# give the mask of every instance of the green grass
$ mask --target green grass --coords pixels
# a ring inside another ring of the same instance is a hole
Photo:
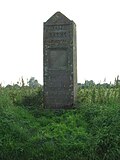
[[[78,91],[78,97],[76,105],[76,109],[55,111],[51,110],[44,110],[43,106],[42,93],[42,88],[36,88],[34,89],[27,87],[16,88],[12,87],[11,89],[7,88],[1,88],[0,91],[0,159],[3,160],[70,160],[120,160],[120,114],[119,91],[119,87],[110,89],[100,88],[85,88]],[[107,93],[109,89],[110,94]],[[95,89],[94,93],[93,89]]]

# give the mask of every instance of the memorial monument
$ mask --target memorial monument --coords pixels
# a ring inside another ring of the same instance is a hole
[[[76,42],[76,26],[74,22],[70,20],[64,15],[61,12],[57,12],[45,22],[44,23],[43,45],[43,59],[44,89],[44,106],[47,108],[52,108],[56,109],[65,108],[72,108],[75,102],[76,97],[77,83],[77,63]]]

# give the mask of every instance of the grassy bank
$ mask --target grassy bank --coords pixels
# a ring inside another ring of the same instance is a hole
[[[109,88],[102,87],[96,88],[96,86],[87,88],[79,88],[78,92],[78,96],[76,104],[76,109],[68,110],[53,111],[49,110],[44,110],[43,106],[42,95],[42,88],[37,88],[23,87],[17,88],[13,87],[9,88],[1,88],[0,91],[0,159],[3,160],[64,160],[62,159],[69,160],[119,160],[120,156],[120,110],[119,91],[119,87]]]

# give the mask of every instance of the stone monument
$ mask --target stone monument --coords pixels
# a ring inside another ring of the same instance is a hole
[[[77,82],[77,63],[76,42],[76,26],[74,22],[70,20],[64,15],[60,12],[56,12],[53,16],[48,19],[44,24],[43,46],[43,52],[44,52],[43,56],[44,88],[44,104],[46,108],[53,108],[57,109],[64,108],[71,108],[74,104],[76,96]]]

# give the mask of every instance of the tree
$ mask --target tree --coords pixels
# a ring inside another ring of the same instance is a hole
[[[36,79],[34,78],[36,77],[31,77],[29,81],[28,82],[29,87],[34,88],[41,86],[40,85]]]

